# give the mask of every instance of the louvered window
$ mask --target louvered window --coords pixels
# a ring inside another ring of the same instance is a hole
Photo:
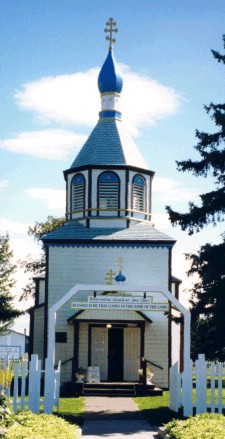
[[[113,172],[105,172],[100,175],[98,185],[98,207],[101,209],[115,209],[115,210],[119,208],[119,179],[117,175]]]
[[[77,174],[73,177],[72,184],[72,211],[80,211],[84,210],[85,206],[85,179],[83,175],[81,174]]]
[[[146,204],[145,206],[146,200],[145,192],[146,184],[145,180],[141,175],[137,175],[133,178],[132,193],[132,206],[133,210],[141,211],[145,211],[146,209]]]

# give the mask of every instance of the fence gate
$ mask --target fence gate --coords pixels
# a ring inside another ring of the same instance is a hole
[[[178,368],[178,363],[175,363],[170,370],[170,409],[177,412],[180,407],[183,407],[183,415],[186,417],[191,416],[195,413],[197,414],[204,413],[208,411],[212,413],[216,412],[222,414],[222,410],[225,409],[225,405],[223,402],[223,391],[225,394],[225,387],[222,386],[225,381],[225,364],[218,362],[206,362],[204,354],[199,354],[198,359],[195,363],[190,360],[186,362],[183,373],[179,373]]]
[[[9,397],[12,396],[13,411],[17,414],[19,406],[22,411],[27,407],[31,411],[35,413],[39,413],[42,405],[44,413],[51,414],[55,406],[58,410],[60,386],[61,361],[55,371],[52,361],[47,358],[45,362],[45,370],[41,369],[41,360],[38,360],[38,355],[33,354],[29,363],[26,361],[9,361],[7,357],[5,359],[3,364],[0,369],[0,387]],[[44,383],[44,398],[41,397],[41,384],[42,378]],[[12,390],[12,378],[14,383],[13,389],[13,393],[11,396]],[[26,384],[28,380],[28,392],[26,392]]]

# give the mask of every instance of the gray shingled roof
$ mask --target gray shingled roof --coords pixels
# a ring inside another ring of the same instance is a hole
[[[138,245],[138,241],[143,242],[147,242],[151,243],[151,241],[155,243],[158,242],[173,243],[176,241],[169,236],[161,232],[151,225],[144,223],[139,223],[134,225],[129,228],[122,229],[108,228],[87,228],[83,225],[77,222],[68,222],[62,227],[44,236],[43,239],[44,242],[53,241],[59,242],[60,241],[94,241],[105,241],[110,242],[117,241],[129,241],[134,242]]]
[[[93,130],[72,164],[71,168],[89,165],[125,165],[137,167],[147,170],[150,169],[137,148],[134,142],[123,126],[123,122],[115,119],[101,119]]]

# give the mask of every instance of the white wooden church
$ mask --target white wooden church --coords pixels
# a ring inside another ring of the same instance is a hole
[[[35,306],[31,310],[30,337],[31,353],[37,353],[43,360],[49,352],[54,354],[55,361],[62,360],[62,383],[74,383],[78,367],[98,366],[100,371],[100,380],[108,382],[135,382],[139,380],[138,370],[141,366],[143,358],[151,362],[155,384],[164,388],[168,387],[168,371],[172,362],[182,356],[179,327],[174,332],[170,317],[171,306],[167,296],[163,292],[168,291],[178,299],[180,281],[172,276],[171,269],[172,250],[175,243],[173,239],[155,228],[151,220],[152,182],[155,173],[150,169],[123,125],[120,101],[123,85],[122,77],[113,53],[112,45],[115,22],[110,18],[108,25],[110,47],[105,61],[99,74],[98,81],[101,103],[98,122],[70,167],[64,173],[66,184],[66,222],[64,226],[50,233],[43,238],[47,254],[46,275],[35,278],[36,286]],[[50,310],[57,303],[56,323],[52,321]]]

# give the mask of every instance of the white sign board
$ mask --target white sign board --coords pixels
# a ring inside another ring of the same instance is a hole
[[[4,358],[7,354],[9,358],[10,359],[19,360],[20,358],[21,351],[21,347],[19,346],[0,346],[0,358]]]
[[[99,383],[100,381],[100,373],[99,366],[90,366],[89,368],[88,366],[87,378],[87,382],[92,383]]]
[[[145,298],[130,296],[126,297],[122,296],[114,296],[116,297],[108,296],[96,296],[98,297],[89,296],[87,301],[77,301],[71,303],[71,309],[106,309],[115,310],[148,311],[168,311],[169,307],[168,302],[162,303],[155,303],[152,301],[152,297]]]

